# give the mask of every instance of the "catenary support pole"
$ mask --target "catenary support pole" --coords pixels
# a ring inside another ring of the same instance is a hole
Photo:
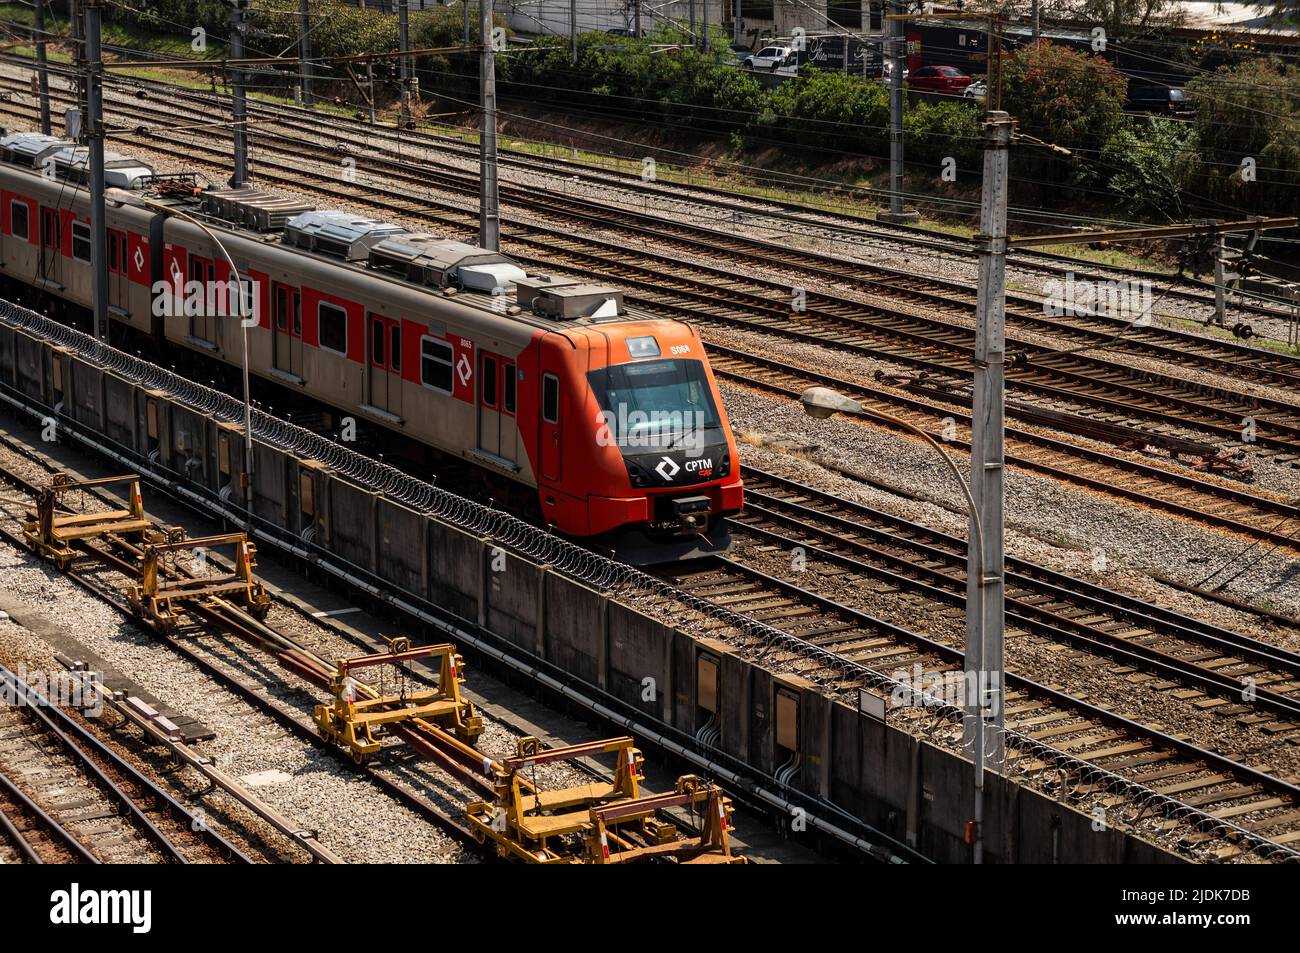
[[[499,251],[499,211],[497,178],[496,103],[494,65],[493,6],[491,0],[480,0],[480,27],[482,46],[480,61],[480,97],[482,112],[482,123],[480,139],[480,246],[493,251]]]
[[[402,54],[399,59],[400,95],[400,119],[402,128],[406,128],[411,123],[411,67],[409,57],[405,55],[410,48],[409,39],[409,0],[398,0],[399,52]]]
[[[37,68],[38,94],[40,115],[40,126],[42,134],[51,135],[51,126],[48,61],[47,56],[44,13],[45,9],[45,0],[34,0],[34,17],[35,57]]]
[[[976,505],[969,522],[967,613],[965,644],[965,741],[975,763],[975,802],[972,835],[973,861],[982,862],[984,773],[986,764],[997,769],[1004,761],[1003,717],[1004,531],[1004,400],[1006,222],[1007,216],[1008,152],[1014,125],[1007,112],[988,112],[984,126],[984,165],[980,223],[976,344],[974,356],[970,487]]]
[[[102,95],[101,0],[86,0],[84,20],[85,40],[85,66],[86,112],[82,126],[83,135],[88,147],[90,202],[92,293],[95,336],[106,342],[109,336],[107,242],[105,196],[105,136]]]
[[[312,82],[313,84],[312,67],[310,60],[311,53],[310,36],[311,26],[310,17],[309,0],[299,0],[299,33],[300,80],[303,105],[310,107],[313,103]]]
[[[242,68],[236,67],[230,71],[231,84],[233,159],[233,172],[228,184],[235,189],[248,183],[248,136],[245,79]],[[232,60],[241,60],[244,55],[244,34],[248,0],[233,0],[231,5],[229,31],[229,49]]]
[[[905,11],[905,4],[899,0],[890,0],[889,9],[895,16],[888,19],[888,59],[890,66],[889,90],[890,112],[890,206],[888,212],[882,212],[877,217],[881,220],[897,224],[915,220],[918,216],[905,210],[905,158],[903,117],[905,100],[904,73],[906,66],[906,22],[902,17]]]
[[[570,0],[569,5],[570,50],[571,63],[576,65],[578,58],[578,53],[577,38],[578,34],[577,23],[577,0]]]

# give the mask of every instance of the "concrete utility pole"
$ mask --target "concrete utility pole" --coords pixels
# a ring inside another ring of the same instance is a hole
[[[34,19],[35,57],[37,66],[40,119],[41,132],[45,135],[51,135],[51,126],[48,67],[45,37],[45,22],[44,18],[45,0],[34,0]]]
[[[689,0],[689,31],[693,41],[698,45],[696,29],[696,7],[695,0]]]
[[[233,173],[229,181],[231,188],[243,187],[248,181],[248,150],[247,113],[243,69],[236,67],[231,70],[232,129],[233,149]],[[244,42],[245,17],[249,0],[231,0],[229,50],[231,59],[240,60],[244,57]]]
[[[311,53],[310,38],[309,34],[311,29],[309,6],[310,0],[299,0],[299,26],[300,30],[299,45],[300,69],[301,74],[300,79],[303,106],[311,106],[313,97],[312,90],[312,68],[309,61]]]
[[[469,0],[463,0],[463,45],[468,48],[470,44],[470,24],[471,24]]]
[[[890,211],[877,214],[879,220],[895,224],[911,222],[918,218],[917,213],[906,211],[904,202],[905,186],[904,113],[905,93],[903,76],[906,65],[905,4],[899,0],[890,0],[889,9],[895,14],[885,20],[889,26],[887,37],[890,74]]]
[[[742,0],[734,0],[733,25],[733,40],[737,45],[742,42],[743,29]]]
[[[1225,265],[1226,243],[1224,235],[1220,234],[1215,245],[1214,272],[1215,300],[1214,323],[1221,328],[1225,325],[1226,317],[1226,280]]]
[[[401,125],[404,129],[411,121],[411,65],[406,54],[410,48],[409,41],[409,0],[398,0],[399,52],[403,54],[399,58],[400,94],[400,117]]]
[[[578,34],[577,25],[577,0],[570,0],[569,7],[570,47],[571,63],[576,65],[578,58],[578,53],[577,38]]]
[[[497,176],[496,105],[494,65],[492,0],[480,0],[480,20],[482,47],[480,62],[480,74],[482,121],[480,140],[480,246],[491,251],[499,251],[499,229],[500,231]]]
[[[95,336],[106,342],[109,334],[108,311],[108,282],[104,160],[105,142],[102,95],[101,0],[86,0],[84,15],[86,83],[86,114],[83,118],[82,131],[88,146],[90,194],[92,289]]]
[[[640,0],[632,0],[634,17],[633,24],[634,37],[640,38],[642,34],[641,25],[641,4]]]
[[[1032,38],[1034,43],[1039,42],[1041,35],[1041,5],[1040,0],[1032,0],[1031,8],[1032,30]]]
[[[965,741],[975,763],[975,812],[972,844],[974,862],[982,861],[983,786],[986,761],[996,768],[1004,762],[1004,650],[1004,367],[1005,345],[1005,268],[1007,245],[1008,152],[1014,124],[1007,112],[991,111],[984,125],[984,160],[980,226],[976,344],[974,358],[970,484],[976,507],[969,520],[967,616],[965,647]],[[986,724],[992,724],[991,737],[986,737]]]
[[[706,54],[709,50],[709,20],[708,16],[709,8],[709,0],[702,0],[701,12],[702,18],[700,40],[702,49]]]

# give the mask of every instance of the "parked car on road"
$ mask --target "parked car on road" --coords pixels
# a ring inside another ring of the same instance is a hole
[[[982,102],[987,98],[987,84],[986,80],[980,79],[971,83],[962,91],[962,97],[975,100]]]
[[[1143,86],[1131,82],[1128,95],[1129,110],[1183,117],[1189,116],[1195,111],[1184,88],[1161,86]]]
[[[784,46],[769,46],[763,48],[756,53],[749,54],[742,59],[741,65],[749,69],[769,69],[774,70],[778,67],[783,65],[792,52],[792,48]]]
[[[948,66],[926,66],[913,72],[907,80],[909,89],[955,95],[961,94],[963,90],[973,82],[972,78],[954,67]]]

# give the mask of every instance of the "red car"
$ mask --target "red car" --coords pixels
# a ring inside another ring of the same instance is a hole
[[[954,67],[948,66],[926,66],[909,75],[907,82],[908,87],[914,90],[933,92],[954,95],[960,95],[966,87],[972,83],[973,79]]]

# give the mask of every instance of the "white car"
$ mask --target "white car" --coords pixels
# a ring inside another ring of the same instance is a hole
[[[962,97],[972,99],[983,101],[987,95],[987,82],[984,80],[976,80],[970,84],[962,91]]]
[[[782,65],[792,52],[792,48],[781,46],[768,46],[755,53],[744,57],[741,62],[742,66],[748,69],[768,69],[773,70]]]

